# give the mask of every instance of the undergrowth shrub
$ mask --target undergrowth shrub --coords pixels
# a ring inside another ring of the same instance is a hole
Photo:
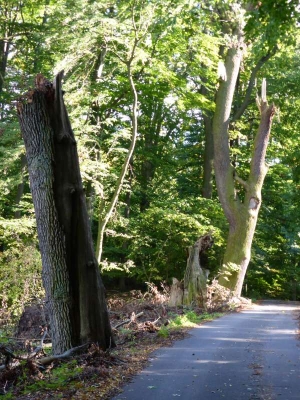
[[[35,227],[35,223],[33,219],[24,217],[16,220],[8,220],[0,219],[0,242],[1,246],[0,255],[0,335],[4,336],[12,329],[24,309],[24,306],[32,302],[44,298],[44,292],[41,275],[42,269],[40,253],[39,253]]]

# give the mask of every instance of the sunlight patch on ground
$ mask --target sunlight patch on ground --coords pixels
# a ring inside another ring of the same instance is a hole
[[[273,334],[290,335],[295,335],[298,333],[294,330],[284,329],[268,329],[270,330],[266,330],[264,331],[263,329],[263,332],[270,333],[273,335]]]
[[[240,362],[237,360],[225,361],[227,360],[198,360],[196,361],[195,362],[195,363],[200,364],[208,363],[215,364],[232,364]]]
[[[196,324],[195,329],[215,329],[215,326],[203,324],[204,325],[197,325]]]
[[[214,338],[214,340],[224,341],[241,342],[249,343],[250,342],[255,342],[259,343],[262,341],[257,339],[253,339],[245,338],[246,339],[238,338],[228,338],[216,337],[218,338]]]
[[[270,316],[270,314],[274,315],[274,311],[270,310],[268,311],[247,311],[247,314],[257,315],[258,316],[263,315],[267,317],[268,316]],[[285,312],[287,313],[291,311],[294,311],[292,310],[287,310],[285,311],[277,311],[276,314],[285,313]],[[264,320],[269,320],[266,318],[264,318]]]
[[[269,311],[285,312],[300,310],[300,306],[299,302],[291,302],[288,306],[285,302],[285,304],[279,302],[276,304],[277,303],[271,304],[263,304],[261,305],[257,304],[253,304],[252,310],[246,311],[245,312],[253,313],[254,312],[263,314],[268,312]]]

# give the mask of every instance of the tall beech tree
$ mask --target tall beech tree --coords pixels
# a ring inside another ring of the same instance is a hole
[[[216,97],[216,107],[213,122],[214,150],[214,163],[216,182],[220,201],[229,224],[229,231],[226,249],[220,274],[219,283],[231,289],[236,295],[240,295],[245,275],[250,259],[252,242],[261,203],[261,191],[267,170],[265,159],[268,144],[272,121],[275,111],[275,105],[268,105],[266,97],[266,82],[263,81],[261,98],[257,101],[261,117],[259,127],[254,142],[252,157],[248,179],[244,180],[240,178],[231,162],[230,154],[229,137],[230,118],[235,90],[245,47],[244,40],[245,9],[240,5],[231,8],[231,22],[227,32],[228,36],[228,47]],[[242,190],[244,197],[238,196],[238,185]]]
[[[43,269],[42,276],[46,294],[46,306],[49,314],[54,354],[59,354],[72,347],[90,341],[98,342],[101,347],[105,349],[114,345],[106,305],[103,286],[93,247],[89,221],[80,173],[76,143],[64,103],[61,86],[62,72],[56,78],[53,85],[41,75],[36,76],[36,88],[28,92],[18,103],[18,113],[21,129],[25,144],[32,196],[34,204]]]

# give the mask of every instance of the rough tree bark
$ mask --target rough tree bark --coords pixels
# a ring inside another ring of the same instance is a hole
[[[35,210],[41,255],[43,266],[42,276],[46,294],[46,305],[49,315],[54,354],[59,354],[73,347],[89,341],[97,342],[104,349],[114,345],[106,306],[104,289],[93,247],[89,221],[80,173],[76,143],[64,103],[61,85],[62,73],[57,76],[53,85],[41,75],[36,77],[36,88],[28,92],[18,103],[18,113],[21,129],[25,144],[31,189]]]
[[[230,160],[229,135],[228,131],[233,98],[244,48],[243,37],[243,25],[242,18],[238,18],[238,23],[232,36],[232,42],[228,49],[225,61],[224,75],[220,83],[216,98],[216,107],[213,122],[214,148],[214,167],[219,198],[229,225],[229,232],[226,250],[219,280],[220,284],[232,290],[236,295],[240,296],[245,275],[250,259],[251,247],[261,201],[261,190],[267,170],[265,163],[265,158],[273,116],[275,112],[275,106],[267,103],[265,90],[262,91],[262,96],[259,102],[259,107],[261,115],[261,120],[255,140],[249,176],[247,181],[243,181],[237,174]],[[236,183],[242,186],[245,191],[245,197],[243,201],[237,196]]]

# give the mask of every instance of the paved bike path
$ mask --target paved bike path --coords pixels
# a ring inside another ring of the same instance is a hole
[[[132,382],[123,388],[123,392],[116,396],[113,400],[170,400],[176,398],[187,400],[217,400],[221,399],[236,400],[300,400],[300,343],[297,339],[298,322],[296,316],[300,311],[300,303],[294,302],[264,302],[260,305],[254,305],[252,309],[228,315],[200,326],[190,331],[190,337],[176,342],[169,348],[163,348],[153,353],[149,366],[134,378]]]

